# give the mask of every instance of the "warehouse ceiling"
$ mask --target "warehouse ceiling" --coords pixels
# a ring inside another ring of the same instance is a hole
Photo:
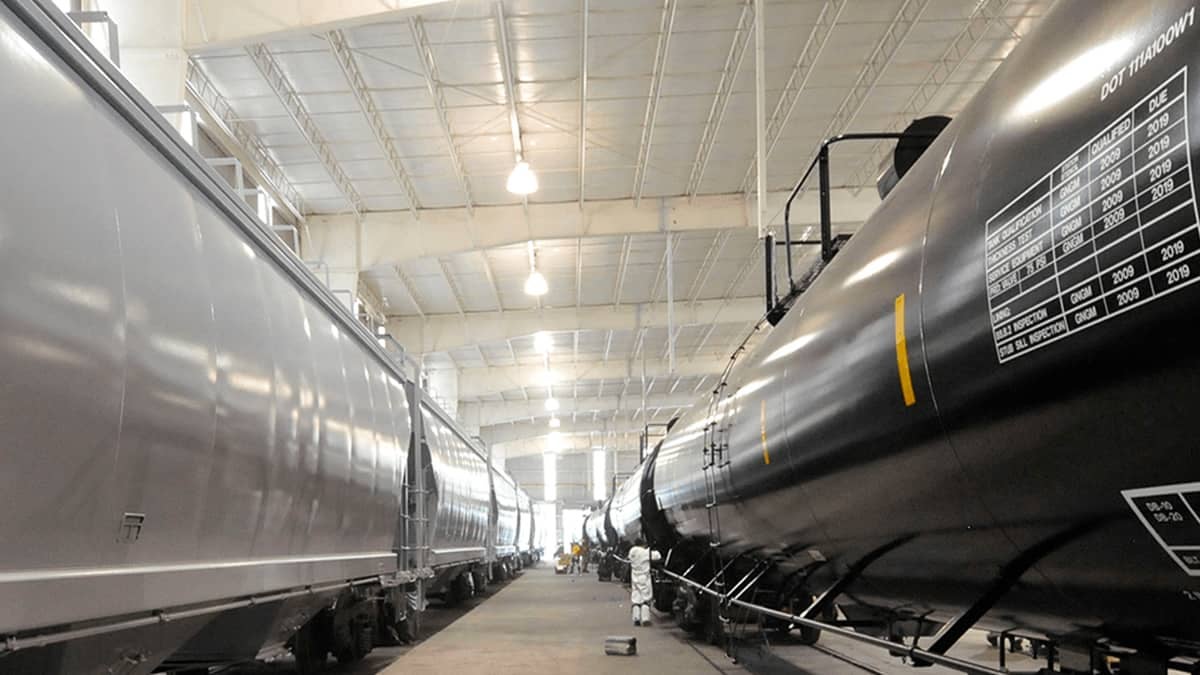
[[[460,418],[515,454],[544,451],[550,430],[546,398],[558,400],[561,424],[554,442],[570,449],[629,442],[646,421],[664,422],[705,392],[762,312],[761,248],[754,225],[755,111],[753,5],[732,0],[460,0],[298,30],[267,42],[194,48],[189,82],[270,168],[278,191],[308,217],[314,240],[304,253],[340,270],[350,264],[382,306],[393,334],[430,369],[455,369]],[[766,3],[767,219],[777,226],[782,192],[792,188],[823,138],[845,131],[899,130],[916,116],[957,113],[1051,4],[1049,0],[801,0]],[[838,148],[833,165],[838,231],[853,232],[877,202],[873,183],[886,147],[865,143]],[[537,174],[541,189],[523,198],[505,189],[519,152]],[[550,288],[540,298],[524,294],[532,258]],[[547,331],[552,343],[547,355],[533,343],[537,331]],[[816,215],[802,211],[796,220],[811,225]],[[354,249],[353,263],[334,253]],[[442,241],[460,230],[463,242]]]

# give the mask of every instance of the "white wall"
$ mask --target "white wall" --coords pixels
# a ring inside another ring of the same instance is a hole
[[[557,501],[566,507],[577,507],[594,504],[592,497],[592,463],[591,452],[560,453],[557,460]],[[505,462],[506,471],[536,500],[544,499],[543,472],[543,459],[540,454],[508,457]],[[605,480],[608,487],[607,496],[611,496],[614,470],[620,482],[632,472],[638,464],[638,454],[636,450],[609,452],[605,466]]]

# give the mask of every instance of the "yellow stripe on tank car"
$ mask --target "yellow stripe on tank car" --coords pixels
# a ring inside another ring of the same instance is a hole
[[[910,407],[916,403],[908,357],[905,330],[905,294],[899,294],[895,300],[895,345],[899,379],[905,405]]]
[[[761,437],[762,449],[764,464],[769,465],[770,463],[770,459],[767,442],[765,399],[761,402],[760,413]]]

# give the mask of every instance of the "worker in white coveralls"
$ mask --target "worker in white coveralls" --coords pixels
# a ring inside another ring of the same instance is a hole
[[[650,612],[649,605],[653,596],[650,568],[651,562],[661,560],[661,554],[648,548],[640,537],[629,551],[628,556],[630,565],[632,618],[635,626],[650,623]]]

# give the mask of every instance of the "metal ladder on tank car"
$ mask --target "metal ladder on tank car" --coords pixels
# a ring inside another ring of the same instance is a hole
[[[731,463],[729,456],[729,433],[733,418],[729,410],[729,403],[732,399],[729,384],[729,376],[735,363],[744,350],[744,342],[732,354],[716,386],[711,393],[703,440],[702,451],[704,455],[702,466],[705,482],[705,507],[709,531],[708,556],[713,566],[713,574],[709,585],[722,597],[726,590],[725,573],[730,564],[721,564],[720,551],[723,544],[720,519],[720,482]],[[728,622],[722,603],[717,603],[714,619],[719,624],[723,634]]]

